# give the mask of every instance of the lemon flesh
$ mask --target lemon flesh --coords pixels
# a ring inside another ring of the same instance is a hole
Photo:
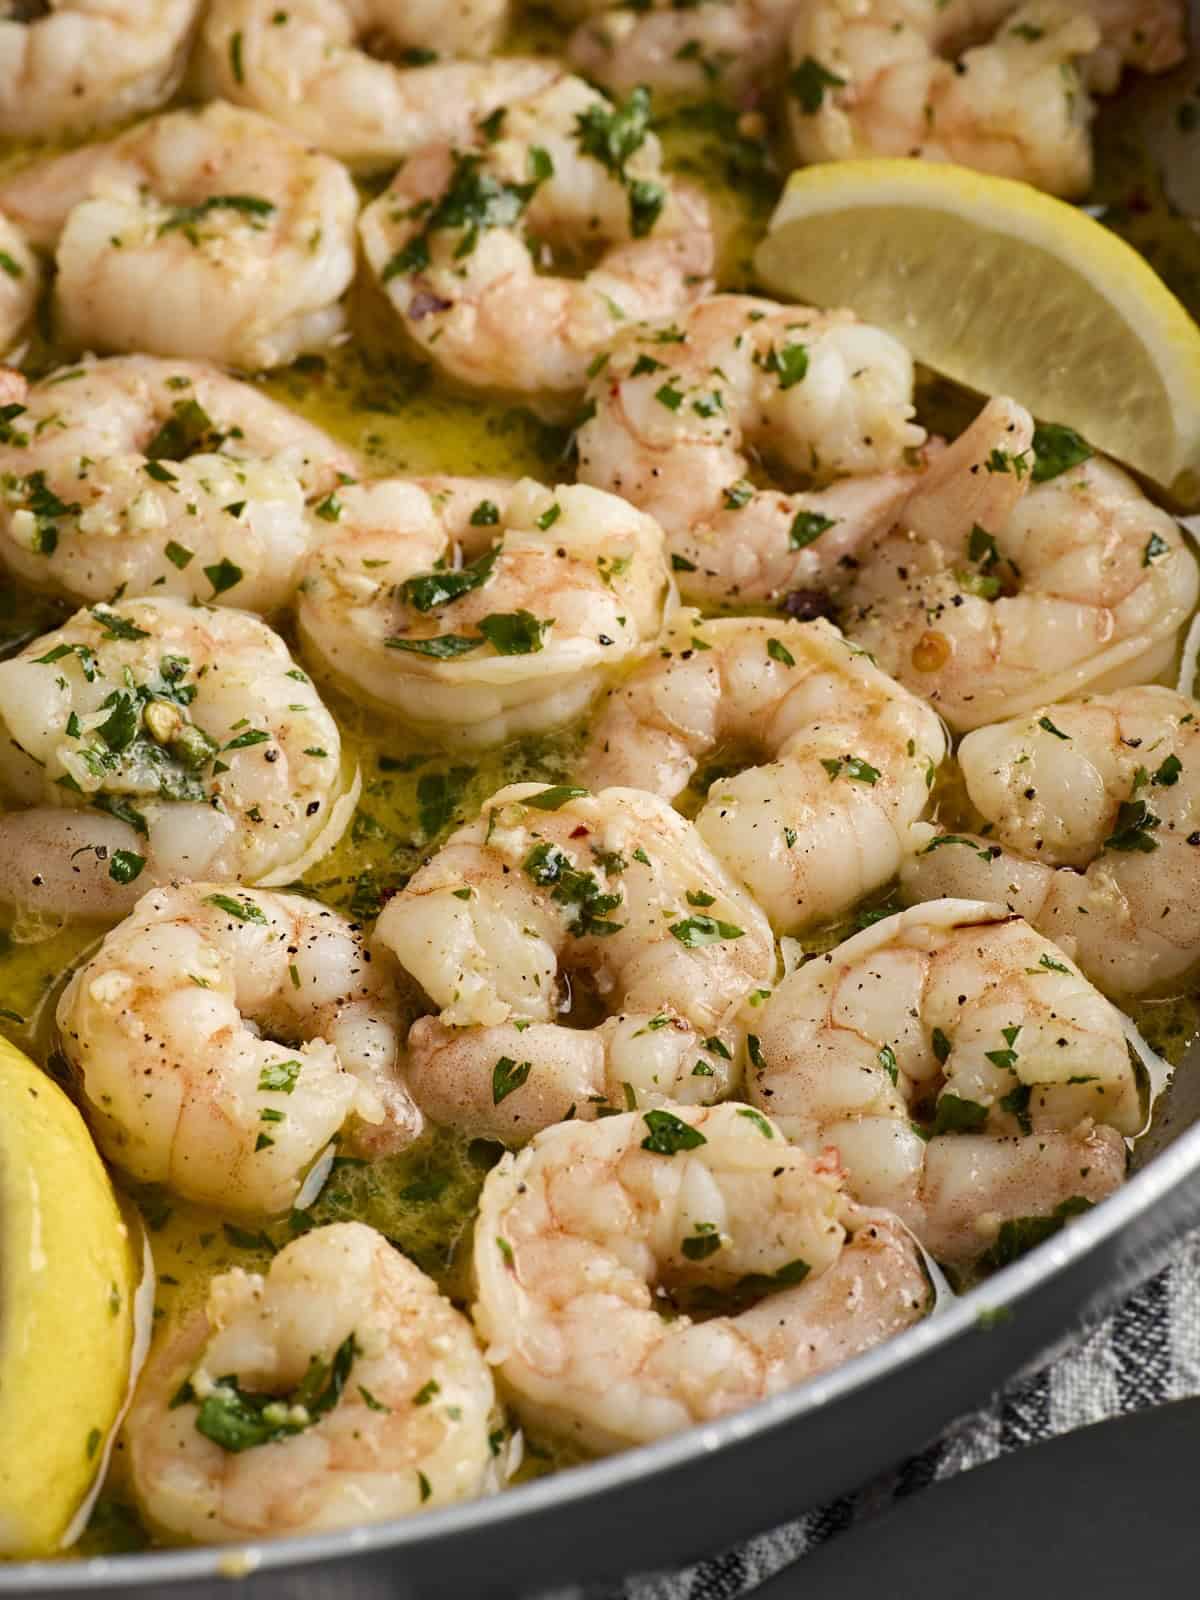
[[[901,339],[920,362],[984,395],[1009,394],[1044,421],[1070,425],[1097,447],[1141,472],[1183,505],[1200,503],[1200,329],[1139,254],[1085,213],[1020,183],[942,164],[901,158],[815,165],[792,174],[756,256],[756,272],[773,293],[821,307],[846,306]]]
[[[0,1557],[35,1557],[56,1551],[104,1464],[106,1444],[128,1389],[140,1263],[108,1178],[79,1113],[64,1093],[19,1050],[0,1038]]]

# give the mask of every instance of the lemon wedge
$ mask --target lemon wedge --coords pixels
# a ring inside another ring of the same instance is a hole
[[[938,163],[904,159],[877,159],[817,165],[793,172],[756,255],[756,272],[772,293],[823,307],[843,305],[901,339],[920,362],[982,394],[1009,394],[1044,421],[1068,425],[1188,506],[1200,502],[1200,329],[1139,254],[1084,212],[1020,183]]]
[[[106,1173],[80,1115],[66,1095],[20,1051],[0,1037],[0,1558],[51,1555],[68,1537],[105,1465],[109,1441],[128,1394],[141,1322],[138,1286],[143,1275],[140,1239],[125,1222]]]

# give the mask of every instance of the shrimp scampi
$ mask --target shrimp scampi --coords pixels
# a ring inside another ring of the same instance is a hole
[[[428,60],[433,55],[467,57],[483,53],[488,39],[504,25],[508,0],[353,0],[293,0],[284,8],[272,0],[211,0],[201,34],[198,72],[208,92],[264,114],[322,150],[360,169],[387,168],[432,141],[469,139],[476,124],[515,100],[540,92],[564,73],[561,64],[544,58],[496,57],[485,60]],[[381,59],[363,47],[381,39],[392,47],[395,59]]]
[[[1179,636],[1200,596],[1200,572],[1174,518],[1148,500],[1131,478],[1066,429],[1036,430],[1029,414],[1011,400],[992,399],[967,430],[935,459],[913,492],[896,527],[863,561],[841,617],[847,633],[896,678],[936,707],[954,731],[964,731],[1088,691],[1105,691],[1152,680],[1172,665]]]
[[[288,600],[316,526],[313,516],[357,466],[353,457],[322,432],[257,390],[205,364],[134,356],[86,362],[52,373],[7,407],[0,431],[0,551],[6,568],[32,587],[80,604],[101,602],[116,594],[167,595],[273,613]]]
[[[718,758],[719,770],[695,823],[700,836],[767,912],[777,931],[798,932],[838,918],[864,896],[886,884],[929,831],[919,825],[947,742],[937,714],[883,674],[828,623],[748,618],[705,621],[685,610],[673,620],[656,654],[615,690],[594,726],[582,773],[585,783],[637,785],[674,800],[682,793],[705,757]],[[732,749],[766,762],[728,774],[720,755]]]
[[[1200,964],[1200,705],[1166,687],[1150,685],[1054,706],[967,734],[957,755],[971,804],[988,827],[987,837],[971,832],[940,832],[905,866],[902,876],[906,895],[915,901],[951,894],[1003,901],[1064,949],[1098,988],[1122,996],[1178,990]]]
[[[859,547],[891,526],[918,479],[915,470],[926,433],[913,421],[913,360],[898,340],[843,311],[821,312],[728,293],[710,297],[670,320],[627,328],[612,342],[588,389],[589,415],[577,434],[580,480],[624,496],[663,526],[684,598],[705,606],[775,604],[794,594],[801,604],[850,581]],[[761,455],[814,486],[798,492],[760,487],[751,457]]]
[[[648,0],[636,6],[593,5],[572,34],[567,50],[576,69],[611,92],[626,93],[642,84],[668,95],[721,95],[734,98],[760,93],[764,78],[781,77],[788,31],[796,12],[796,0],[729,0],[699,5],[680,5],[677,0]],[[578,13],[584,7],[563,5],[562,10]]]
[[[143,352],[216,361],[251,370],[274,367],[327,344],[345,325],[341,297],[354,276],[357,195],[346,170],[264,117],[216,101],[200,110],[181,110],[152,118],[110,141],[36,163],[0,185],[0,205],[54,256],[57,328],[65,344],[76,349]]]
[[[893,1218],[847,1205],[835,1161],[811,1156],[787,1142],[772,1121],[750,1106],[730,1105],[627,1114],[591,1123],[566,1123],[544,1131],[521,1153],[504,1157],[485,1182],[474,1240],[475,1320],[506,1395],[528,1425],[563,1435],[594,1453],[640,1444],[752,1404],[853,1356],[922,1318],[933,1298],[916,1242]],[[733,1304],[753,1286],[762,1297],[748,1307],[701,1320],[687,1309],[724,1298]]]
[[[207,877],[283,883],[302,870],[305,857],[333,844],[353,809],[353,789],[344,789],[339,728],[277,634],[250,614],[164,599],[127,601],[83,611],[0,665],[0,722],[4,735],[0,793],[14,810],[0,819],[0,895],[24,908],[60,915],[121,915],[150,884]],[[76,878],[66,863],[91,847],[102,870]],[[94,846],[86,843],[91,820],[97,822]]]
[[[789,974],[755,1016],[749,1073],[750,1098],[776,1120],[789,1138],[809,1149],[835,1147],[857,1200],[895,1210],[936,1258],[960,1264],[1006,1247],[1011,1234],[1030,1218],[1055,1220],[1096,1202],[1123,1182],[1127,1138],[1142,1131],[1148,1110],[1147,1069],[1126,1037],[1120,1014],[1049,940],[999,905],[947,898],[884,919]]]
[[[493,795],[477,821],[458,831],[383,909],[376,933],[439,1009],[439,1017],[419,1019],[409,1035],[408,1081],[415,1097],[431,1119],[514,1144],[569,1114],[585,1119],[625,1105],[709,1102],[730,1092],[740,1065],[741,1033],[729,1023],[748,994],[773,980],[776,952],[763,913],[712,855],[693,826],[653,795],[617,787],[593,796],[577,787],[519,784]],[[566,1026],[570,1010],[596,1024]]]
[[[671,586],[661,532],[652,520],[613,496],[581,486],[545,488],[529,480],[516,484],[474,479],[392,480],[343,489],[337,496],[337,521],[313,552],[301,585],[298,619],[304,640],[335,674],[427,735],[483,744],[556,727],[581,714],[603,684],[656,637]]]
[[[389,962],[367,950],[355,925],[314,900],[212,883],[151,890],[74,975],[58,1003],[57,1022],[64,1055],[79,1085],[83,1107],[103,1154],[133,1177],[226,1212],[271,1216],[291,1206],[310,1167],[344,1129],[350,1148],[377,1155],[404,1149],[421,1133],[422,1120],[397,1072],[399,1023]]]
[[[281,1249],[263,1275],[236,1268],[211,1280],[205,1305],[163,1331],[151,1352],[124,1427],[133,1487],[148,1523],[175,1539],[223,1542],[350,1527],[472,1498],[500,1485],[489,1442],[495,1397],[492,1376],[466,1320],[423,1273],[369,1226],[344,1222],[313,1230]]]
[[[488,120],[468,147],[431,143],[404,163],[388,190],[364,210],[359,227],[367,260],[412,341],[450,376],[469,384],[569,399],[582,391],[592,359],[624,320],[672,315],[707,291],[715,246],[704,196],[663,175],[659,142],[649,127],[649,101],[643,90],[618,108],[577,78],[566,77]],[[580,262],[582,277],[560,276],[554,254],[577,257],[581,246],[600,260]]]

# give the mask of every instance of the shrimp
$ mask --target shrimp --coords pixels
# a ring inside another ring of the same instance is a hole
[[[117,124],[157,108],[169,99],[182,75],[202,0],[51,0],[45,5],[8,0],[0,27],[0,136],[21,139],[60,138]]]
[[[940,833],[903,869],[905,891],[912,900],[961,893],[1005,902],[1070,954],[1088,978],[1105,992],[1127,997],[1180,988],[1200,962],[1200,706],[1166,687],[1147,686],[1051,707],[1046,711],[973,731],[961,742],[958,758],[971,804],[988,825],[988,836]]]
[[[612,692],[592,731],[581,777],[585,783],[637,785],[673,800],[683,792],[704,757],[746,748],[767,762],[715,780],[695,825],[708,846],[766,911],[777,931],[796,932],[838,917],[866,894],[888,882],[928,830],[919,826],[937,767],[946,754],[946,739],[937,714],[886,677],[830,625],[748,617],[705,622],[686,610],[674,619],[655,656]]]
[[[70,865],[81,849],[94,848],[114,890],[98,911],[123,910],[151,883],[206,878],[285,883],[335,843],[353,808],[353,793],[342,794],[340,732],[307,677],[295,666],[283,641],[259,619],[231,609],[216,610],[163,599],[125,601],[80,612],[0,665],[0,787],[9,805],[35,809],[35,823],[22,816],[0,818],[0,882],[22,906],[58,915],[89,914],[89,870],[72,896]],[[97,822],[93,846],[85,843],[92,820]],[[30,852],[18,857],[19,840]]]
[[[865,1214],[845,1201],[836,1164],[789,1145],[772,1122],[751,1107],[733,1105],[627,1114],[592,1123],[566,1123],[544,1131],[521,1154],[504,1156],[485,1180],[474,1238],[475,1320],[506,1394],[528,1425],[563,1435],[593,1453],[640,1444],[755,1403],[858,1354],[922,1318],[932,1300],[915,1241],[892,1217]],[[703,1321],[686,1313],[690,1303],[707,1304],[725,1296],[734,1309]],[[738,1311],[737,1290],[759,1289],[758,1303]]]
[[[1090,188],[1093,162],[1088,127],[1094,111],[1088,89],[1110,92],[1116,85],[1124,57],[1159,72],[1183,59],[1182,8],[1177,0],[1136,6],[1137,22],[1130,23],[1128,1],[1035,0],[1019,7],[1011,0],[825,0],[798,9],[791,37],[790,122],[796,149],[805,162],[868,156],[923,156],[1027,181],[1051,193],[1074,198]],[[1148,34],[1140,24],[1145,14],[1152,18]]]
[[[510,106],[467,148],[431,143],[402,166],[388,190],[364,210],[359,227],[367,260],[412,340],[444,371],[467,384],[562,396],[582,391],[592,358],[624,319],[672,315],[706,291],[715,247],[707,203],[700,194],[663,178],[658,140],[649,130],[649,103],[643,90],[619,108],[574,77]],[[552,250],[570,255],[600,251],[600,259],[577,279],[548,272]]]
[[[626,497],[663,526],[684,597],[698,605],[775,604],[793,590],[804,595],[846,583],[860,545],[889,528],[918,480],[910,464],[926,435],[912,422],[913,362],[905,348],[883,331],[857,322],[850,312],[820,312],[738,295],[716,295],[667,322],[626,328],[612,343],[588,390],[588,405],[595,410],[577,434],[580,480]],[[817,485],[810,491],[787,494],[751,482],[751,457],[761,452]]]
[[[320,431],[259,391],[204,364],[134,356],[91,361],[52,374],[0,413],[0,548],[6,568],[32,587],[80,604],[102,601],[117,593],[170,595],[269,613],[287,602],[317,525],[311,514],[357,466],[354,458]]]
[[[211,0],[201,37],[198,70],[207,93],[261,112],[324,151],[362,170],[389,167],[430,141],[469,139],[476,123],[512,101],[539,92],[563,73],[558,62],[528,58],[444,61],[405,68],[370,55],[361,45],[372,34],[423,59],[435,51],[462,56],[487,54],[487,38],[502,26],[508,9],[506,0],[419,0],[293,0],[283,9],[270,0]]]
[[[24,339],[34,316],[43,283],[43,275],[38,259],[21,229],[0,212],[0,357],[14,352]]]
[[[82,1105],[103,1154],[132,1177],[226,1212],[270,1216],[291,1207],[309,1169],[345,1126],[351,1148],[376,1156],[405,1149],[422,1131],[422,1119],[396,1071],[399,1023],[390,964],[365,949],[356,925],[316,901],[209,882],[150,890],[74,975],[58,1003],[57,1022],[64,1055],[79,1084]]]
[[[132,351],[216,361],[251,370],[274,367],[328,343],[346,324],[340,298],[354,277],[357,194],[346,170],[263,117],[218,102],[153,118],[114,139],[37,164],[0,185],[0,205],[41,244],[55,252],[55,308],[61,338],[75,348]]]
[[[782,64],[790,26],[796,13],[796,0],[723,0],[698,6],[679,6],[675,0],[656,0],[651,4],[628,7],[586,7],[593,12],[572,34],[567,53],[577,69],[612,92],[626,93],[644,83],[665,94],[710,96],[715,92],[737,98],[761,93],[762,83]]]
[[[176,1539],[216,1542],[352,1527],[470,1498],[500,1486],[489,1442],[495,1400],[493,1380],[467,1321],[419,1269],[371,1227],[350,1221],[317,1228],[292,1241],[273,1258],[265,1275],[233,1269],[210,1280],[205,1304],[160,1332],[142,1373],[124,1430],[134,1492],[147,1524]]]
[[[933,463],[907,504],[897,527],[862,564],[842,618],[847,635],[874,654],[881,667],[935,706],[955,731],[964,731],[1065,698],[1150,681],[1172,664],[1179,633],[1195,609],[1200,587],[1197,564],[1172,517],[1152,504],[1126,474],[1067,433],[1075,464],[1065,468],[1051,453],[1064,430],[1045,430],[1039,457],[1029,414],[1009,400],[991,400],[968,430]]]
[[[691,825],[655,796],[618,787],[593,796],[578,787],[523,784],[501,789],[384,907],[375,932],[441,1011],[414,1024],[408,1043],[407,1083],[430,1118],[513,1144],[569,1114],[588,1119],[615,1106],[710,1101],[730,1092],[738,1071],[742,1035],[728,1025],[744,998],[775,975],[775,948],[764,914],[726,872]],[[612,1012],[600,1026],[568,1027],[556,1019],[572,1007],[572,984],[579,990],[578,1022]]]
[[[301,588],[298,618],[306,644],[340,678],[430,736],[481,745],[552,728],[579,716],[605,682],[649,645],[659,631],[670,586],[661,530],[618,498],[581,486],[544,488],[528,479],[514,486],[485,480],[439,479],[416,483],[393,479],[339,491],[339,520],[311,556]]]
[[[888,917],[791,973],[754,1017],[748,1086],[751,1100],[769,1113],[789,1138],[811,1150],[835,1146],[856,1200],[896,1211],[937,1259],[962,1263],[1006,1245],[1022,1219],[1063,1217],[1104,1197],[1122,1183],[1126,1162],[1125,1136],[1141,1131],[1147,1112],[1147,1070],[1129,1048],[1119,1013],[1048,940],[998,905],[947,898]]]

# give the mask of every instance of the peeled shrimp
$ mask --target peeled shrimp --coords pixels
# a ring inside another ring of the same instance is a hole
[[[797,10],[790,44],[793,67],[789,104],[794,145],[804,161],[818,161],[867,156],[923,156],[1029,182],[1052,193],[1070,197],[1086,193],[1092,178],[1089,87],[1107,92],[1115,88],[1125,52],[1141,66],[1162,71],[1183,58],[1182,6],[1175,0],[1137,7],[1138,22],[1130,26],[1127,0],[1091,5],[1073,0],[1034,0],[1019,7],[1011,0],[824,0]]]
[[[1145,1069],[1131,1057],[1119,1012],[1075,969],[1063,951],[998,905],[951,899],[934,901],[879,922],[790,974],[753,1018],[749,1096],[778,1122],[787,1137],[813,1150],[835,1147],[857,1200],[895,1210],[939,1260],[971,1261],[997,1242],[1004,1224],[1097,1202],[1120,1184],[1126,1171],[1124,1138],[1140,1131],[1146,1117]]]
[[[340,298],[354,276],[357,196],[347,171],[264,117],[216,101],[200,110],[182,110],[150,119],[107,143],[89,146],[24,170],[0,186],[0,203],[38,243],[53,249],[56,263],[55,302],[61,338],[77,348],[139,351],[212,360],[254,370],[285,364],[302,352],[322,347],[345,326]]]
[[[57,1020],[63,1051],[79,1083],[82,1104],[102,1153],[134,1178],[226,1212],[273,1215],[291,1206],[310,1167],[344,1127],[352,1147],[373,1154],[390,1154],[414,1142],[423,1121],[396,1072],[399,1023],[389,965],[367,953],[355,924],[315,901],[212,882],[151,890],[105,939],[97,953],[75,973],[58,1003]]]
[[[1180,631],[1196,607],[1200,576],[1173,518],[1150,502],[1126,474],[1102,457],[1084,459],[1054,475],[1053,463],[1037,464],[1032,419],[1021,407],[1002,399],[990,401],[968,430],[935,460],[904,508],[900,523],[862,565],[842,621],[849,635],[873,654],[882,668],[934,705],[957,732],[1091,690],[1100,691],[1150,681],[1171,665]]]
[[[609,789],[593,797],[579,788],[525,783],[504,788],[487,803],[479,820],[458,831],[382,910],[376,935],[422,987],[441,1015],[416,1022],[409,1036],[408,1083],[430,1118],[513,1144],[568,1114],[587,1119],[615,1106],[710,1101],[730,1092],[738,1070],[742,1039],[728,1022],[749,992],[773,979],[776,953],[764,915],[709,851],[694,828],[661,800],[632,789]],[[598,1027],[568,1027],[556,1019],[571,1007],[573,982],[610,1014]]]
[[[274,0],[212,0],[202,31],[198,65],[206,92],[261,112],[323,150],[357,167],[389,166],[430,141],[469,139],[477,122],[512,101],[539,92],[563,73],[559,63],[542,59],[450,60],[404,67],[367,53],[363,40],[381,38],[423,61],[435,51],[450,56],[485,55],[509,8],[505,0],[418,0],[294,0],[282,9]]]
[[[280,637],[254,616],[163,599],[126,601],[81,612],[0,665],[0,787],[8,804],[35,812],[0,818],[0,896],[59,915],[120,914],[153,882],[209,878],[287,882],[309,854],[333,846],[353,807],[341,793],[340,732],[305,674],[296,667]],[[112,891],[97,902],[92,869],[75,882],[68,863],[92,848]]]
[[[0,135],[21,139],[54,138],[107,127],[156,108],[169,99],[181,77],[201,0],[49,0],[48,5],[9,0],[0,23]]]
[[[836,1166],[797,1149],[759,1111],[734,1105],[623,1115],[588,1124],[568,1123],[543,1131],[519,1156],[505,1156],[485,1181],[475,1233],[474,1266],[478,1297],[472,1311],[504,1390],[528,1425],[567,1436],[591,1452],[609,1451],[649,1441],[750,1405],[867,1349],[923,1317],[931,1302],[929,1286],[917,1247],[893,1217],[869,1215],[845,1203]],[[767,1296],[747,1310],[706,1320],[670,1314],[689,1291],[729,1292],[749,1277],[762,1284]]]
[[[37,258],[20,228],[0,213],[0,357],[12,352],[24,338],[34,315],[42,285],[42,272]]]
[[[166,1535],[204,1542],[233,1541],[357,1526],[473,1497],[499,1485],[488,1437],[494,1403],[493,1380],[468,1323],[424,1274],[374,1230],[360,1223],[339,1223],[310,1231],[280,1250],[263,1276],[235,1268],[212,1279],[204,1306],[162,1331],[143,1370],[124,1431],[134,1491],[146,1522]]]
[[[622,495],[657,519],[665,531],[684,597],[701,605],[776,603],[793,590],[805,595],[846,583],[860,545],[889,528],[918,480],[908,463],[926,436],[912,421],[913,361],[892,336],[856,321],[850,312],[820,312],[737,295],[717,295],[658,325],[628,327],[618,335],[588,389],[594,412],[577,433],[580,480]],[[816,488],[796,494],[761,488],[750,480],[750,457],[761,453],[815,482]]]
[[[134,356],[81,363],[48,376],[7,409],[0,430],[0,553],[7,568],[32,587],[79,603],[102,601],[117,593],[168,595],[269,612],[288,600],[316,528],[312,513],[357,466],[353,458],[329,437],[256,389],[203,364]]]
[[[905,891],[913,900],[958,893],[1006,902],[1069,953],[1089,979],[1105,991],[1126,996],[1180,988],[1200,962],[1200,706],[1165,687],[1147,686],[1067,704],[972,732],[959,747],[958,757],[971,803],[988,825],[988,836],[953,833],[936,835],[904,869]]]
[[[299,623],[307,644],[339,678],[433,737],[481,745],[559,726],[581,714],[602,685],[656,638],[671,582],[659,528],[619,499],[579,485],[547,489],[529,480],[514,485],[475,479],[432,479],[420,483],[391,479],[344,490],[337,496],[337,520],[313,552],[300,590]]]
[[[681,6],[674,0],[655,0],[637,7],[561,6],[566,12],[592,11],[573,33],[568,46],[569,58],[581,73],[612,91],[625,93],[644,83],[665,94],[711,96],[714,92],[737,97],[762,91],[763,81],[784,58],[788,30],[796,13],[796,0],[719,0],[715,3]]]
[[[705,622],[686,610],[675,617],[656,654],[611,694],[594,726],[581,778],[594,786],[617,783],[640,786],[672,800],[680,795],[704,758],[732,748],[765,762],[716,779],[695,822],[699,835],[767,912],[777,930],[795,932],[838,917],[866,894],[888,882],[927,832],[915,826],[926,808],[936,768],[946,754],[946,737],[935,713],[884,675],[824,620],[806,624],[750,617]]]
[[[542,92],[513,104],[467,149],[432,143],[408,160],[385,193],[364,210],[359,228],[368,262],[411,338],[435,364],[462,382],[519,391],[559,394],[582,390],[592,358],[623,320],[671,315],[705,292],[714,258],[708,205],[700,194],[665,179],[643,92],[619,109],[577,78],[563,78]],[[547,273],[551,250],[577,255],[603,249],[599,261],[579,279]]]

